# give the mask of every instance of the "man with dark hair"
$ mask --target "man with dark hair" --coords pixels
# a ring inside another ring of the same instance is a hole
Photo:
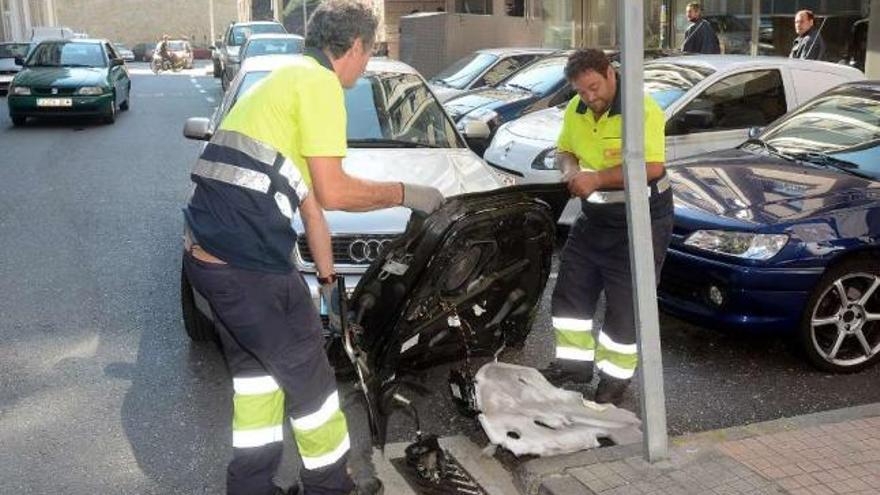
[[[690,53],[713,54],[720,54],[720,44],[717,36],[713,28],[709,22],[702,18],[702,9],[700,3],[689,3],[686,8],[686,16],[691,25],[685,32],[685,38],[681,48],[683,52]]]
[[[322,209],[365,211],[400,205],[429,214],[443,203],[443,196],[435,188],[394,182],[373,182],[349,176],[341,167],[347,144],[343,88],[353,87],[366,68],[378,23],[368,7],[356,2],[331,0],[321,3],[309,21],[306,55],[276,70],[237,102],[203,151],[190,176],[196,187],[185,211],[186,236],[185,271],[192,285],[209,301],[233,381],[233,457],[227,469],[227,491],[233,495],[270,495],[283,492],[271,482],[282,455],[282,428],[287,411],[303,465],[301,478],[306,494],[376,493],[382,486],[376,479],[356,491],[345,465],[350,444],[346,419],[341,409],[334,375],[324,351],[321,322],[307,286],[290,259],[298,236],[291,226],[294,212],[299,209],[318,271],[322,297],[332,311],[336,297],[331,241]]]
[[[825,55],[826,47],[820,33],[820,29],[815,26],[815,16],[813,12],[809,10],[802,10],[796,13],[795,20],[795,29],[798,36],[794,41],[792,49],[790,53],[790,58],[810,60],[823,60]]]
[[[561,265],[551,304],[552,321],[556,338],[556,360],[545,371],[545,376],[553,383],[579,382],[588,383],[592,380],[594,363],[600,373],[594,399],[598,403],[619,403],[636,369],[638,360],[633,312],[633,291],[630,268],[621,148],[622,128],[620,78],[602,51],[589,49],[572,53],[564,73],[577,93],[565,110],[563,127],[557,142],[557,164],[572,194],[582,199],[582,212],[571,229],[561,256]],[[655,268],[659,274],[672,233],[672,193],[665,171],[665,120],[663,111],[651,97],[646,94],[644,102],[645,155],[648,184],[636,192],[649,195]],[[594,330],[594,319],[600,295],[604,290],[607,306],[603,327]]]

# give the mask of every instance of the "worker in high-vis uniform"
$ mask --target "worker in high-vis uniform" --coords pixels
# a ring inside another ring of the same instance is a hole
[[[556,340],[556,360],[545,370],[545,376],[554,384],[591,382],[596,367],[599,377],[594,400],[599,403],[619,404],[637,367],[638,359],[633,308],[633,297],[622,165],[622,126],[620,77],[601,50],[579,50],[570,56],[564,74],[577,93],[565,110],[563,127],[557,142],[557,162],[572,195],[581,198],[582,212],[572,227],[563,251],[551,311]],[[665,156],[664,113],[653,99],[646,95],[644,100],[645,157],[648,183],[642,187],[649,198],[652,226],[652,239],[635,239],[636,243],[653,242],[654,263],[658,276],[671,238],[673,207],[672,195],[664,165]],[[606,301],[605,319],[601,329],[594,323],[600,296],[604,290]]]
[[[333,0],[321,3],[309,21],[306,54],[267,76],[237,101],[203,151],[192,172],[194,192],[184,211],[187,235],[184,265],[189,281],[209,301],[233,381],[232,458],[227,470],[227,492],[234,495],[267,495],[287,492],[274,485],[273,479],[282,454],[282,431],[286,413],[302,461],[301,480],[306,495],[378,493],[382,484],[375,478],[355,488],[346,466],[350,440],[333,372],[325,355],[319,315],[302,276],[295,269],[291,257],[298,236],[291,226],[294,212],[300,212],[325,299],[335,286],[331,241],[322,209],[365,211],[402,205],[428,214],[443,203],[443,196],[436,188],[392,182],[371,182],[345,174],[340,163],[346,152],[346,114],[343,88],[351,88],[363,73],[371,53],[377,22],[370,9],[362,3]]]

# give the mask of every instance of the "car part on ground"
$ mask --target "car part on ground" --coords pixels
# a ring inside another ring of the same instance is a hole
[[[642,440],[641,423],[634,413],[608,404],[598,404],[584,399],[580,393],[554,387],[534,368],[496,362],[484,365],[476,375],[476,399],[480,411],[479,420],[491,443],[503,446],[517,456],[526,455],[550,456],[564,454],[601,446],[600,439],[608,439],[618,445],[636,443]]]

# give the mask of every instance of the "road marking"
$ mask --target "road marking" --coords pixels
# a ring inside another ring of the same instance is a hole
[[[215,101],[216,100],[212,97],[206,97],[206,100],[210,103],[214,103]]]
[[[203,89],[199,89],[199,91],[201,94],[205,94],[206,92],[207,91]]]

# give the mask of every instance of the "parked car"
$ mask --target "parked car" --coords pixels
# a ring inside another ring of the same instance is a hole
[[[402,63],[385,59],[372,59],[356,86],[344,92],[348,119],[348,154],[343,162],[344,169],[352,175],[375,180],[391,180],[429,184],[439,188],[446,196],[499,188],[509,176],[497,173],[468,149],[451,120],[429,89],[423,78],[412,68]],[[360,277],[391,241],[404,232],[411,211],[399,207],[374,212],[358,213],[331,211],[325,214],[330,228],[337,272],[345,276],[347,287],[354,288]],[[189,138],[207,140],[238,99],[272,70],[287,64],[301,63],[302,57],[278,56],[261,56],[247,59],[211,119],[195,118],[188,120],[183,133]],[[201,296],[192,290],[186,278],[182,275],[182,301],[187,333],[198,341],[213,335],[209,309]],[[318,304],[318,285],[313,261],[300,218],[295,216],[292,224],[300,234],[293,256],[298,270],[304,274],[314,300]]]
[[[5,42],[0,44],[0,92],[6,93],[13,78],[21,70],[21,66],[15,59],[25,59],[34,43],[24,42]]]
[[[430,86],[441,103],[466,91],[488,86],[493,87],[501,81],[540,57],[552,54],[558,50],[543,48],[495,48],[476,51],[454,63],[430,79]]]
[[[281,33],[287,33],[285,27],[277,22],[265,21],[249,22],[231,23],[227,29],[220,45],[216,47],[218,55],[217,59],[220,66],[221,87],[226,90],[238,70],[240,63],[240,50],[250,36],[256,34]]]
[[[241,62],[251,57],[271,55],[297,55],[302,53],[304,49],[304,37],[293,34],[275,33],[273,34],[256,34],[251,36],[241,49],[240,56]]]
[[[113,43],[113,46],[117,53],[123,60],[127,62],[131,62],[135,61],[135,57],[134,52],[125,45],[121,43]]]
[[[194,60],[192,48],[188,40],[168,40],[168,49],[172,56],[180,60],[183,60],[185,69],[193,69],[193,60]]]
[[[809,360],[820,369],[833,372],[853,372],[879,362],[880,352],[880,262],[880,82],[856,82],[834,88],[786,116],[738,148],[699,155],[676,163],[668,169],[676,200],[674,233],[658,293],[662,307],[671,313],[715,327],[764,330],[794,330]]]
[[[107,40],[86,39],[42,41],[31,52],[27,59],[22,61],[23,69],[13,78],[8,95],[8,107],[10,118],[15,126],[24,125],[28,117],[48,117],[92,115],[101,117],[107,124],[115,122],[117,110],[129,110],[131,81],[124,63]]]
[[[700,55],[659,59],[645,63],[645,88],[664,109],[667,121],[666,156],[668,161],[710,151],[733,147],[748,139],[749,128],[765,126],[822,92],[844,82],[864,80],[864,75],[857,70],[838,64],[773,57],[756,58],[734,55]],[[554,166],[556,140],[561,129],[566,103],[528,115],[499,128],[484,156],[489,164],[516,175],[518,183],[551,182],[560,180],[561,174]],[[561,223],[571,225],[580,210],[578,201],[573,199],[562,216]]]
[[[136,61],[149,61],[151,58],[151,54],[155,47],[156,43],[138,43],[133,46],[132,49]],[[148,52],[150,53],[148,57]]]

